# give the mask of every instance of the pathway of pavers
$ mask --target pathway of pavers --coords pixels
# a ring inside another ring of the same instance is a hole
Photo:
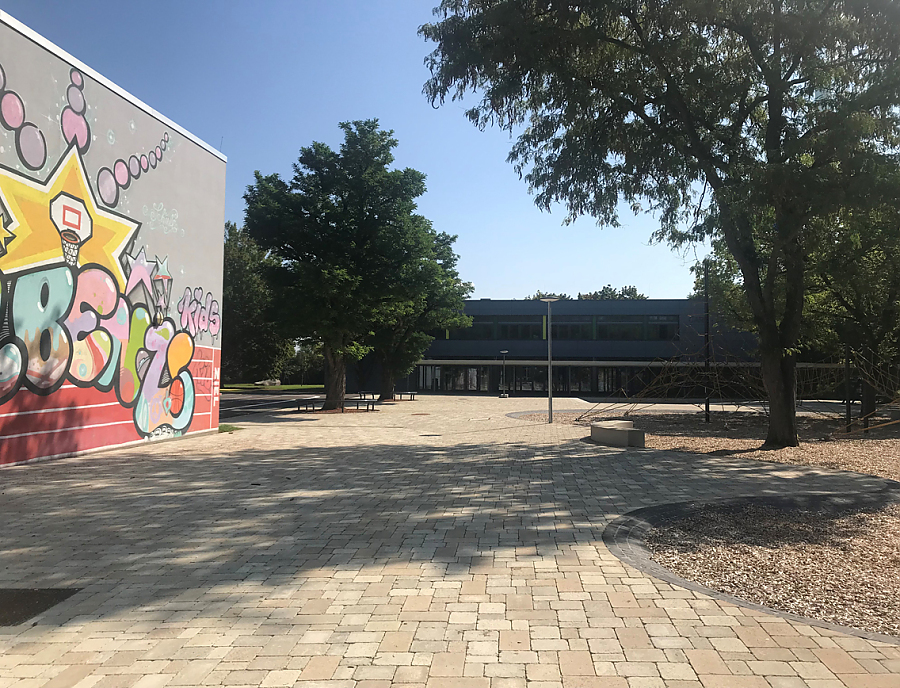
[[[900,686],[900,646],[834,632],[723,602],[649,577],[616,559],[601,542],[604,525],[629,510],[658,503],[757,494],[874,491],[885,485],[879,478],[744,460],[640,450],[607,449],[584,442],[584,428],[531,423],[507,417],[507,412],[541,408],[541,400],[426,396],[372,413],[253,416],[239,433],[215,435],[0,471],[0,587],[79,587],[83,590],[30,623],[0,629],[0,688],[155,688],[198,685],[322,688],[667,688],[710,687],[811,688]],[[557,400],[557,408],[574,408],[578,400]]]

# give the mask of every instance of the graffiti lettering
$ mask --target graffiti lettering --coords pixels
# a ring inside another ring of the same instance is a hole
[[[29,388],[38,393],[52,391],[62,384],[72,353],[71,341],[62,320],[69,311],[73,296],[73,278],[69,267],[58,267],[22,276],[17,281],[12,293],[12,316],[13,328],[24,347],[26,359],[25,382]]]
[[[64,265],[23,274],[12,280],[10,292],[12,332],[5,342],[0,342],[0,403],[7,401],[22,385],[38,394],[50,394],[67,380],[79,386],[96,388],[104,391],[115,390],[120,403],[134,409],[134,425],[142,436],[149,438],[183,434],[192,421],[196,395],[193,377],[188,368],[194,353],[194,335],[177,329],[176,322],[167,318],[153,326],[150,312],[142,305],[132,306],[125,295],[120,293],[113,275],[101,267],[89,266],[79,271]],[[0,272],[0,284],[6,278]]]
[[[162,230],[164,234],[179,234],[185,237],[185,229],[178,227],[178,222],[179,212],[175,209],[167,210],[163,203],[153,203],[151,209],[143,205],[142,212],[149,219],[148,226],[151,230]]]
[[[203,289],[199,287],[193,290],[186,288],[183,297],[176,307],[181,315],[181,326],[193,336],[206,332],[215,337],[219,334],[221,327],[221,319],[219,313],[219,303],[214,300],[211,293],[207,293],[203,303]]]
[[[195,424],[210,429],[218,422],[217,401],[209,397],[218,391],[218,355],[213,346],[195,346],[195,339],[206,332],[216,338],[221,328],[220,304],[203,288],[187,289],[178,314],[173,314],[185,271],[172,275],[163,246],[173,236],[184,237],[177,210],[167,207],[169,195],[145,206],[149,195],[183,182],[187,173],[177,158],[179,136],[160,128],[157,118],[142,116],[127,123],[140,148],[125,149],[108,128],[108,158],[88,174],[83,156],[96,154],[91,143],[110,125],[96,118],[113,96],[79,69],[60,62],[47,74],[36,76],[23,50],[0,39],[0,127],[9,145],[0,149],[0,464],[76,452],[139,438],[152,439],[183,435]],[[128,207],[143,208],[144,231],[154,231],[149,246],[138,240],[143,225],[127,211]],[[196,260],[196,249],[189,243],[178,261],[190,265]],[[24,67],[25,75],[8,72],[5,67]],[[36,92],[30,104],[22,89]],[[156,178],[153,192],[143,180]],[[0,19],[0,34],[11,29]]]

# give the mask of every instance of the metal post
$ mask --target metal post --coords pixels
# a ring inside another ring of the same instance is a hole
[[[553,399],[552,388],[553,384],[552,363],[552,316],[551,303],[549,300],[547,304],[548,308],[548,423],[552,424],[553,420]]]
[[[503,358],[501,373],[501,388],[505,387],[505,360],[508,350],[500,350]],[[502,398],[508,398],[508,389],[502,389],[500,396]]]
[[[559,300],[559,298],[542,298],[541,301],[547,302],[548,311],[547,330],[548,352],[548,423],[553,423],[552,404],[552,388],[553,384],[552,365],[552,318],[551,303]]]
[[[704,260],[705,311],[705,377],[704,381],[705,393],[705,422],[710,423],[710,390],[709,386],[710,366],[710,313],[709,290],[709,258]]]
[[[850,388],[851,378],[850,349],[849,345],[845,345],[845,390],[846,400],[845,415],[846,431],[847,433],[851,432],[852,417],[851,400],[851,386]]]

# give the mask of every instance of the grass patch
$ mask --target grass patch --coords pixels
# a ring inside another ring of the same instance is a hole
[[[267,393],[290,392],[301,391],[309,393],[324,393],[324,386],[320,385],[299,385],[301,384],[287,385],[257,386],[251,383],[242,383],[238,384],[230,384],[221,388],[221,392],[226,393],[244,393],[248,392],[259,393]]]
[[[234,425],[228,424],[220,424],[218,432],[221,433],[231,432],[244,429],[242,427]]]

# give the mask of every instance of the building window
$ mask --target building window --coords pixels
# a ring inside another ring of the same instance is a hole
[[[569,392],[591,392],[593,371],[588,367],[569,367]]]
[[[615,341],[672,341],[679,339],[679,317],[675,315],[663,315],[635,316],[619,315],[617,316],[597,316],[597,336],[598,340]]]
[[[645,316],[635,316],[620,315],[616,316],[598,316],[597,334],[598,340],[617,341],[640,341],[645,339],[644,330]]]
[[[592,316],[573,316],[567,315],[553,320],[553,338],[563,340],[589,340],[593,339],[593,333]]]
[[[669,316],[648,316],[647,331],[649,340],[662,341],[673,341],[679,339],[679,318],[676,314]]]
[[[543,339],[543,320],[542,316],[501,316],[498,323],[499,337],[500,340],[539,340]]]
[[[449,339],[454,340],[490,340],[494,339],[494,324],[495,318],[491,316],[473,316],[473,322],[471,327],[451,330],[449,334]]]

